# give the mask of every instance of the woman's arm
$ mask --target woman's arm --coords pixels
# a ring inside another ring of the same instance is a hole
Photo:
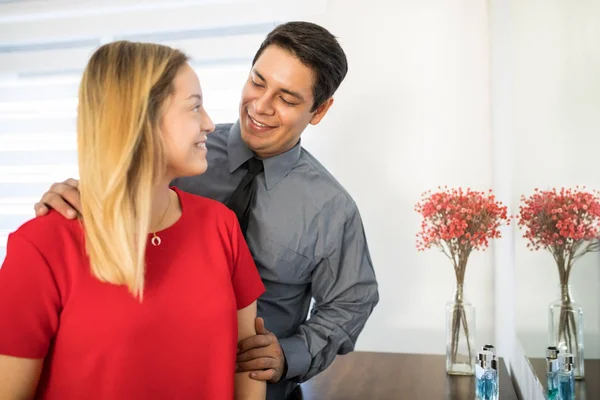
[[[43,359],[32,359],[13,357],[4,355],[0,355],[0,397],[4,400],[28,400],[34,397],[40,376],[43,365]]]
[[[235,400],[264,400],[266,397],[266,383],[264,382],[251,379],[248,372],[236,373],[235,382]],[[257,310],[257,304],[256,301],[237,312],[238,324],[238,342],[239,342],[249,337],[256,335],[255,322]]]

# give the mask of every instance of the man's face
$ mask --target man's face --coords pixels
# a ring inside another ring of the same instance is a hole
[[[242,139],[259,157],[266,158],[283,153],[295,146],[307,125],[319,123],[333,102],[332,97],[311,113],[314,99],[313,94],[313,86],[315,79],[315,75],[311,68],[304,65],[293,55],[272,44],[266,48],[257,60],[250,72],[248,79],[243,89],[240,105],[240,122]]]

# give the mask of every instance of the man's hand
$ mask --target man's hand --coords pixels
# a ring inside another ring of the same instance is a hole
[[[50,188],[48,192],[44,193],[40,201],[33,206],[37,217],[47,214],[50,208],[55,210],[68,219],[73,219],[81,212],[80,195],[78,189],[79,181],[71,178],[63,182],[59,183],[54,183]]]
[[[252,336],[242,341],[238,344],[237,367],[237,372],[251,372],[250,377],[255,380],[266,381],[270,383],[277,383],[285,374],[285,356],[276,336],[267,330],[264,325],[264,320],[260,317],[255,319],[257,336]]]

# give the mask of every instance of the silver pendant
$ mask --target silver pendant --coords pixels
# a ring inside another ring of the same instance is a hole
[[[161,240],[160,237],[156,236],[153,236],[151,240],[152,245],[157,246],[159,246],[161,244]]]

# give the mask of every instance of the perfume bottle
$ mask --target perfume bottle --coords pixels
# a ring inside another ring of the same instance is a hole
[[[546,350],[546,362],[547,384],[547,396],[548,400],[558,400],[558,358],[559,350],[554,346],[549,346]]]
[[[499,365],[495,347],[491,344],[486,344],[482,346],[482,351],[489,351],[493,353],[493,362],[494,368],[497,372],[499,369]],[[498,373],[497,380],[497,385],[499,389],[499,375]]]
[[[488,350],[483,350],[477,353],[477,361],[475,367],[476,400],[498,400],[498,365],[494,353]]]
[[[559,369],[558,370],[558,400],[575,400],[575,392],[574,369],[574,358],[573,354],[567,353],[559,353],[558,358]]]

